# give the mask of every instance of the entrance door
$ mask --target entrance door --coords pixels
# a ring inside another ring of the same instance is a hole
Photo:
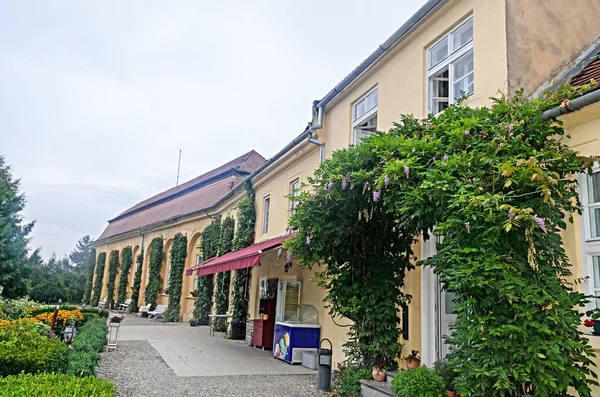
[[[440,333],[441,358],[443,358],[450,352],[448,343],[446,343],[446,337],[452,333],[451,325],[456,321],[455,304],[453,301],[454,294],[439,288],[441,301],[440,308],[441,306],[440,315]]]

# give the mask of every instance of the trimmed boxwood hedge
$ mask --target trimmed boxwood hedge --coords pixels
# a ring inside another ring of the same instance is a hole
[[[107,341],[107,326],[105,318],[97,318],[88,320],[79,330],[79,332],[72,344],[68,354],[68,362],[67,373],[71,375],[80,376],[87,376],[94,375],[94,370],[98,363],[100,357],[99,353]]]
[[[40,328],[34,324],[25,322],[21,322],[9,329],[0,330],[0,376],[16,375],[22,372],[28,373],[49,372],[62,372],[65,368],[67,356],[67,348],[64,342],[60,338],[50,339],[44,336],[40,335]]]
[[[112,397],[116,390],[112,382],[107,380],[96,378],[92,376],[80,378],[62,374],[48,374],[44,373],[39,375],[21,374],[4,378],[0,378],[0,397],[28,396],[33,397],[38,397],[51,395],[55,397],[89,396],[102,397]]]

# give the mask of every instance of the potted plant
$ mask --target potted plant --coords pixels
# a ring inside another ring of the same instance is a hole
[[[454,384],[458,375],[450,365],[447,360],[441,360],[434,363],[433,369],[440,377],[443,381],[445,388],[449,397],[456,397],[456,393]]]
[[[111,313],[109,316],[109,322],[118,326],[123,320],[125,316],[122,314],[115,313]]]
[[[377,357],[374,362],[374,364],[372,370],[372,376],[375,381],[380,382],[384,382],[386,378],[386,374],[384,366],[383,360],[381,357]]]
[[[406,364],[408,369],[412,369],[420,367],[421,363],[421,361],[418,350],[412,350],[410,354],[409,355],[405,357]]]

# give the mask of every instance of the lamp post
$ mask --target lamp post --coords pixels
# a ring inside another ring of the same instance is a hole
[[[69,345],[73,342],[78,332],[77,333],[76,327],[71,325],[67,325],[64,329],[62,333],[63,333],[63,338],[66,344]]]

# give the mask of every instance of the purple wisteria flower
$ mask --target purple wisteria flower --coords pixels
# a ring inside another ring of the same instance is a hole
[[[514,128],[513,124],[510,124],[508,128],[509,131],[512,132]]]
[[[380,199],[381,195],[381,190],[376,190],[378,191],[373,192],[373,201],[376,202]]]
[[[467,129],[464,133],[465,137],[466,136],[470,135],[470,131],[468,130]]]
[[[533,219],[534,221],[542,231],[546,232],[547,230],[544,220],[536,215],[534,215]]]
[[[489,123],[490,123],[492,122],[491,118],[487,118],[487,120],[485,120]]]
[[[465,226],[467,230],[468,233],[470,233],[470,222],[465,222]]]
[[[445,162],[446,161],[450,158],[445,154],[444,155],[442,158]]]
[[[353,181],[350,185],[349,190],[353,190],[354,189],[354,185]]]
[[[341,186],[343,190],[345,190],[348,184],[347,178],[345,177],[344,177],[341,182]]]
[[[286,260],[288,263],[291,262],[292,258],[291,254],[288,250],[286,257]]]
[[[310,245],[311,241],[310,236],[307,235],[306,238],[306,245]]]
[[[387,187],[389,183],[389,177],[386,175],[384,178],[384,183],[385,187]]]
[[[290,226],[287,226],[285,230],[286,232],[286,233],[290,231]]]
[[[404,166],[404,172],[407,176],[408,177],[410,172],[410,168],[408,166]]]
[[[508,218],[511,222],[514,219],[515,215],[515,214],[512,210],[508,212]]]
[[[363,195],[368,187],[369,183],[367,182],[365,182],[363,186]]]
[[[333,185],[333,182],[330,181],[327,185],[327,188],[328,190],[332,189]]]
[[[281,256],[283,251],[282,248],[279,248],[278,252],[277,253],[277,259],[279,260]]]

